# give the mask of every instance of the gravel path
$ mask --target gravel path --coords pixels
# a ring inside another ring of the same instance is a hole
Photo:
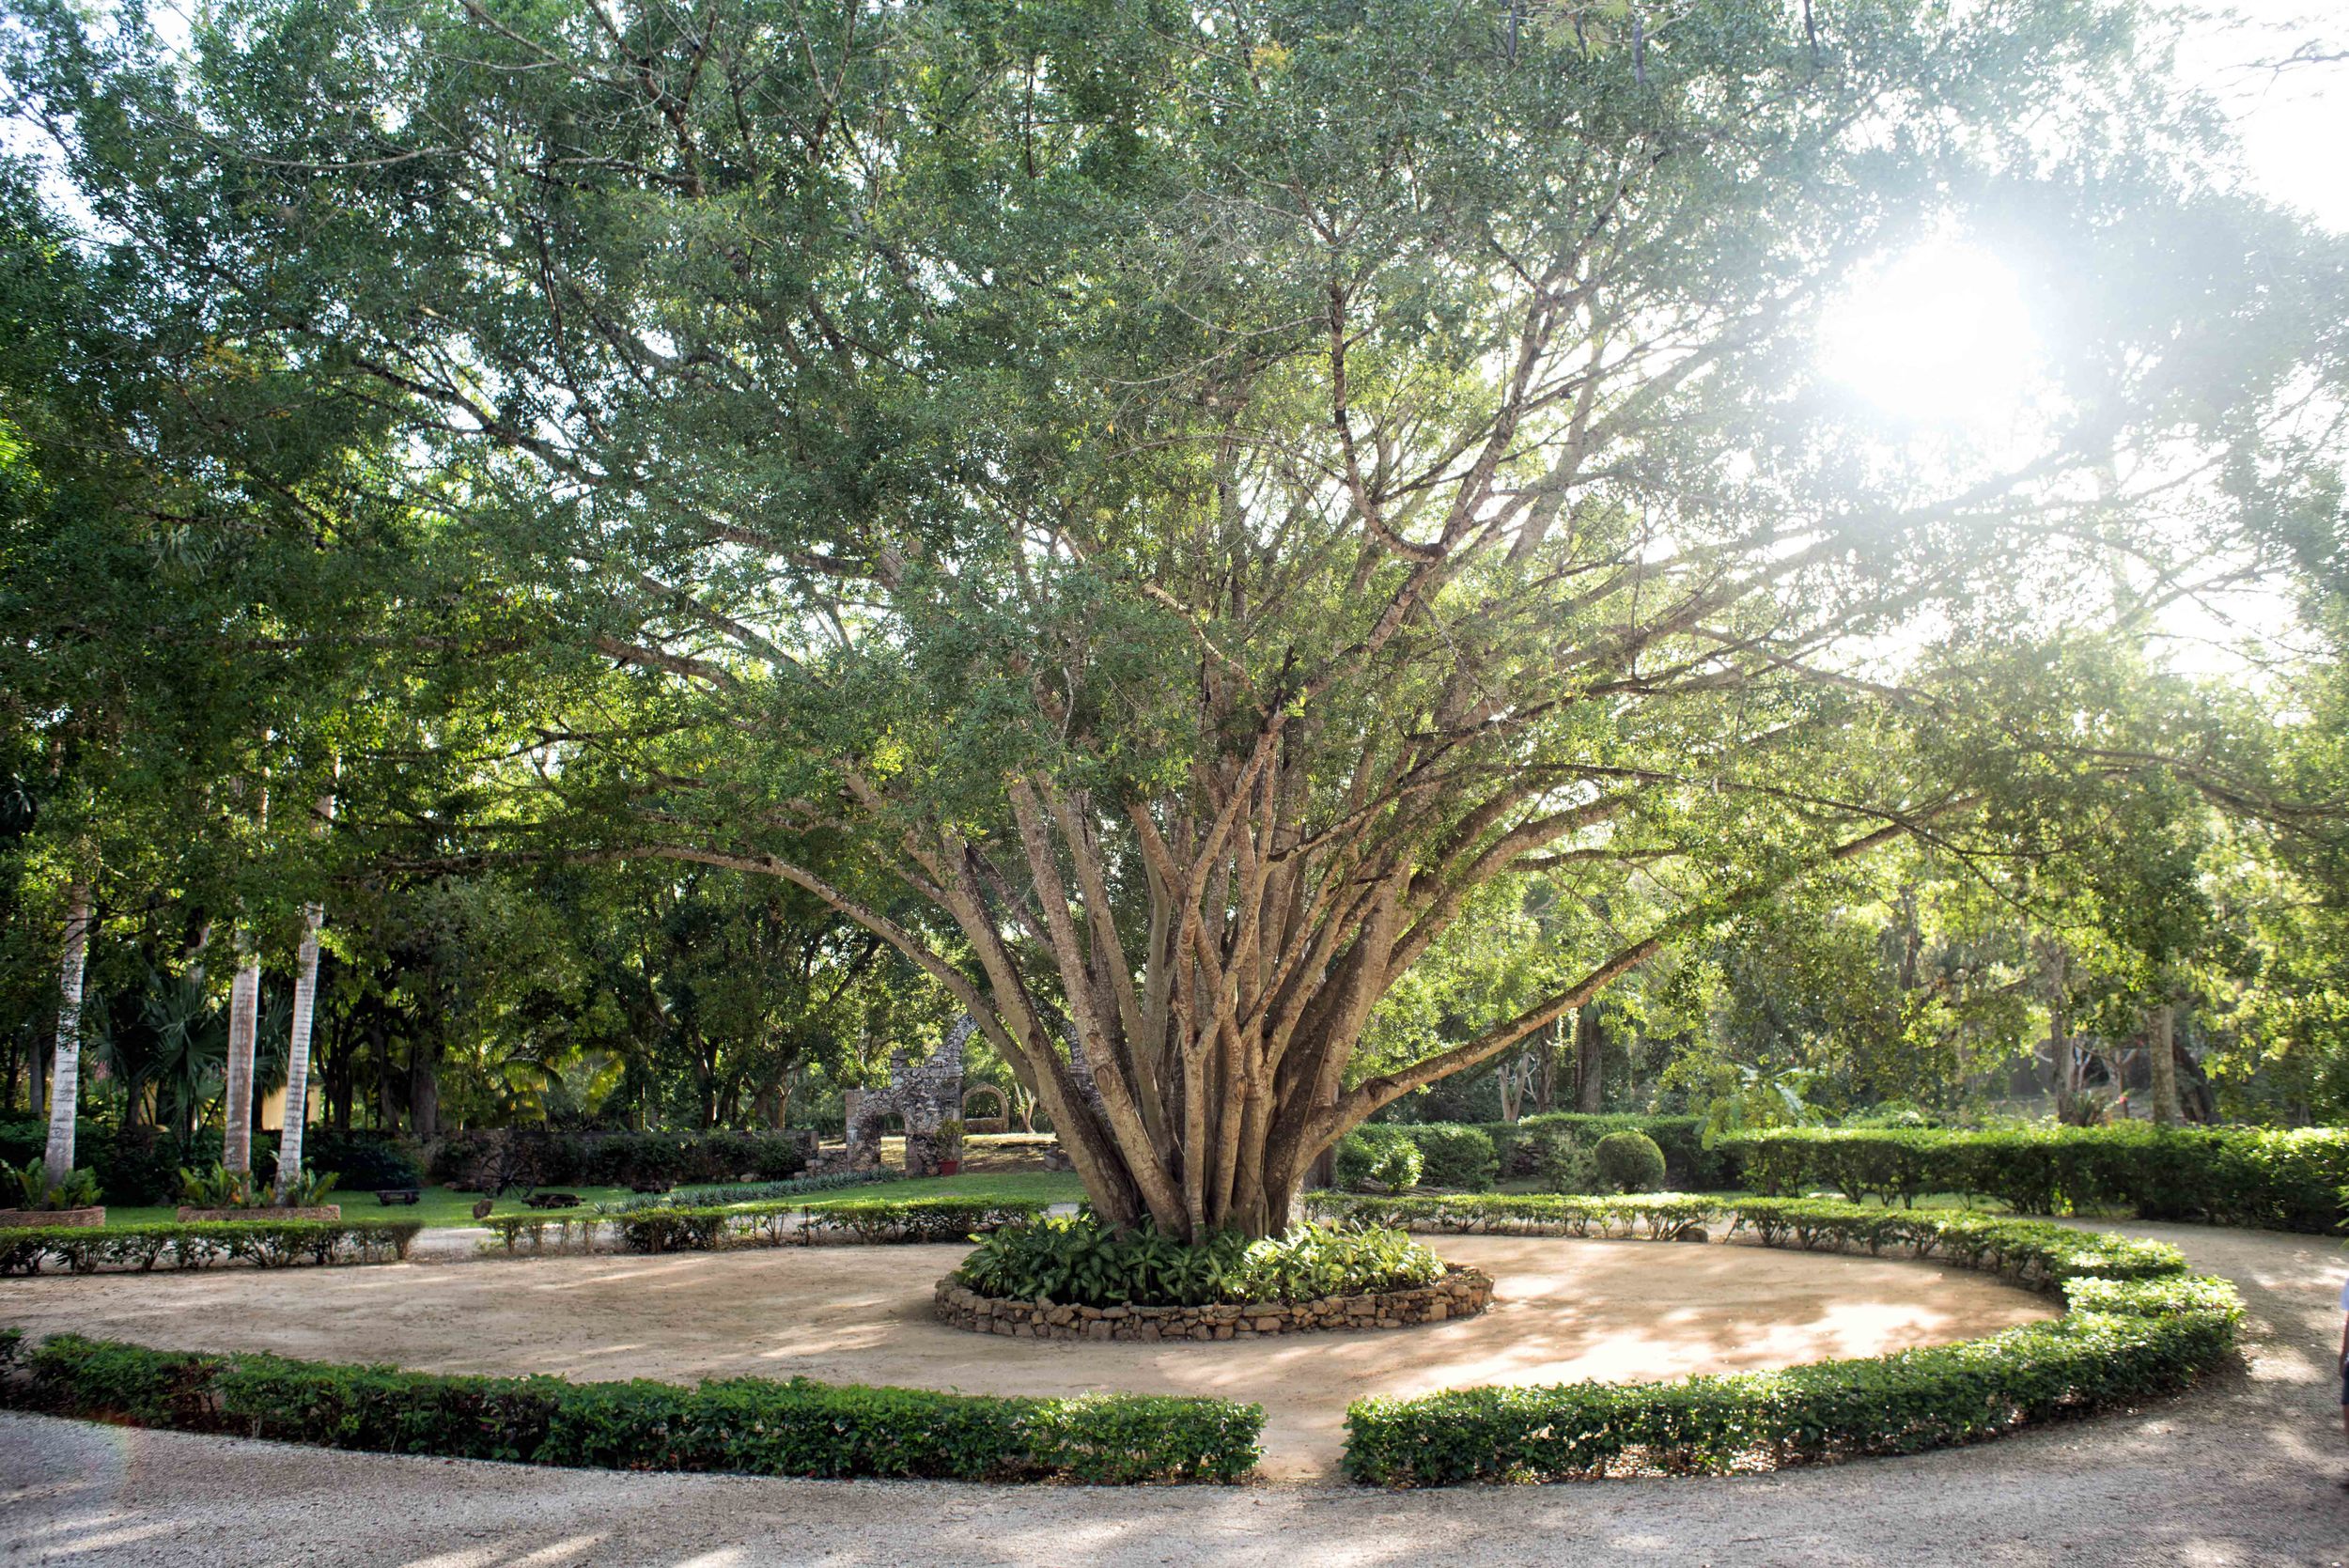
[[[2199,1268],[2233,1277],[2251,1309],[2247,1364],[2179,1400],[1966,1451],[1750,1478],[1385,1494],[1325,1484],[1112,1491],[601,1474],[352,1454],[0,1416],[0,1550],[8,1563],[406,1564],[413,1568],[559,1568],[572,1564],[932,1563],[1166,1564],[1263,1563],[1454,1565],[1603,1560],[1610,1564],[2053,1564],[2120,1568],[2147,1564],[2341,1564],[2349,1560],[2349,1497],[2333,1484],[2348,1469],[2331,1372],[2344,1260],[2322,1238],[2138,1225],[2125,1229],[2177,1240]]]

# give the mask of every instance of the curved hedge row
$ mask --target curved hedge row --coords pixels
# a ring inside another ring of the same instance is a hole
[[[423,1226],[417,1221],[335,1220],[272,1220],[176,1223],[98,1228],[39,1227],[0,1229],[0,1275],[39,1273],[50,1263],[79,1275],[107,1268],[148,1272],[160,1265],[178,1270],[196,1269],[224,1262],[245,1262],[260,1267],[385,1262],[404,1259]]]
[[[2019,1213],[2040,1215],[2122,1207],[2147,1220],[2190,1220],[2318,1233],[2335,1231],[2341,1214],[2341,1191],[2349,1186],[2349,1129],[2167,1128],[2129,1125],[2090,1128],[2050,1127],[1991,1131],[1789,1128],[1723,1138],[1718,1147],[1741,1168],[1745,1186],[1766,1194],[1793,1194],[1826,1187],[1853,1197],[1908,1202],[1921,1193],[1945,1191],[1999,1199]]]
[[[1217,1399],[1102,1393],[1065,1399],[960,1395],[928,1390],[741,1378],[684,1387],[655,1382],[572,1383],[559,1378],[458,1376],[293,1360],[268,1355],[186,1354],[59,1334],[21,1357],[24,1374],[0,1386],[0,1403],[20,1409],[132,1424],[364,1451],[581,1467],[726,1472],[770,1476],[926,1478],[973,1481],[1067,1480],[1095,1483],[1237,1481],[1256,1465],[1263,1407]]]
[[[1456,1390],[1413,1399],[1358,1400],[1347,1411],[1346,1472],[1358,1481],[1393,1486],[1591,1478],[1616,1473],[1699,1474],[1771,1468],[1849,1456],[1910,1452],[1984,1439],[2030,1422],[2107,1408],[2181,1389],[2232,1350],[2242,1309],[2226,1280],[2187,1277],[2182,1253],[2164,1243],[2089,1233],[2042,1221],[1780,1199],[1721,1199],[1663,1194],[1626,1198],[1323,1199],[1322,1212],[1426,1230],[1678,1236],[1713,1222],[1750,1231],[1764,1245],[1935,1255],[2066,1294],[2065,1315],[1973,1341],[1860,1358],[1659,1384],[1583,1383]]]

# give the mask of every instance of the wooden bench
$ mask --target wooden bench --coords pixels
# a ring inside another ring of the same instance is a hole
[[[535,1192],[525,1199],[526,1206],[535,1209],[554,1209],[574,1207],[580,1204],[581,1200],[575,1192]]]
[[[381,1206],[392,1206],[396,1204],[416,1205],[420,1200],[420,1189],[412,1188],[401,1188],[379,1189],[375,1193]]]

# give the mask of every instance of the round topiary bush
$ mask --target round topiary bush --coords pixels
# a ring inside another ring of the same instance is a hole
[[[1629,1130],[1613,1133],[1599,1141],[1593,1152],[1599,1180],[1606,1191],[1637,1192],[1660,1190],[1664,1184],[1667,1167],[1658,1143],[1643,1133]]]

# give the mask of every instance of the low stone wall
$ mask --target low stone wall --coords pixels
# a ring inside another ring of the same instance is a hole
[[[104,1224],[106,1209],[101,1205],[61,1210],[48,1210],[0,1208],[0,1228],[31,1227],[70,1227],[80,1228],[100,1227]]]
[[[318,1220],[340,1220],[341,1211],[339,1203],[309,1206],[259,1206],[241,1208],[217,1208],[180,1206],[176,1210],[175,1218],[179,1223],[197,1222]]]
[[[1475,1315],[1489,1306],[1494,1289],[1491,1278],[1471,1268],[1448,1265],[1446,1278],[1428,1286],[1288,1304],[1219,1304],[1192,1307],[1083,1307],[983,1296],[946,1278],[934,1291],[934,1314],[948,1326],[975,1332],[1046,1339],[1144,1342],[1248,1339],[1289,1332],[1402,1327]]]

